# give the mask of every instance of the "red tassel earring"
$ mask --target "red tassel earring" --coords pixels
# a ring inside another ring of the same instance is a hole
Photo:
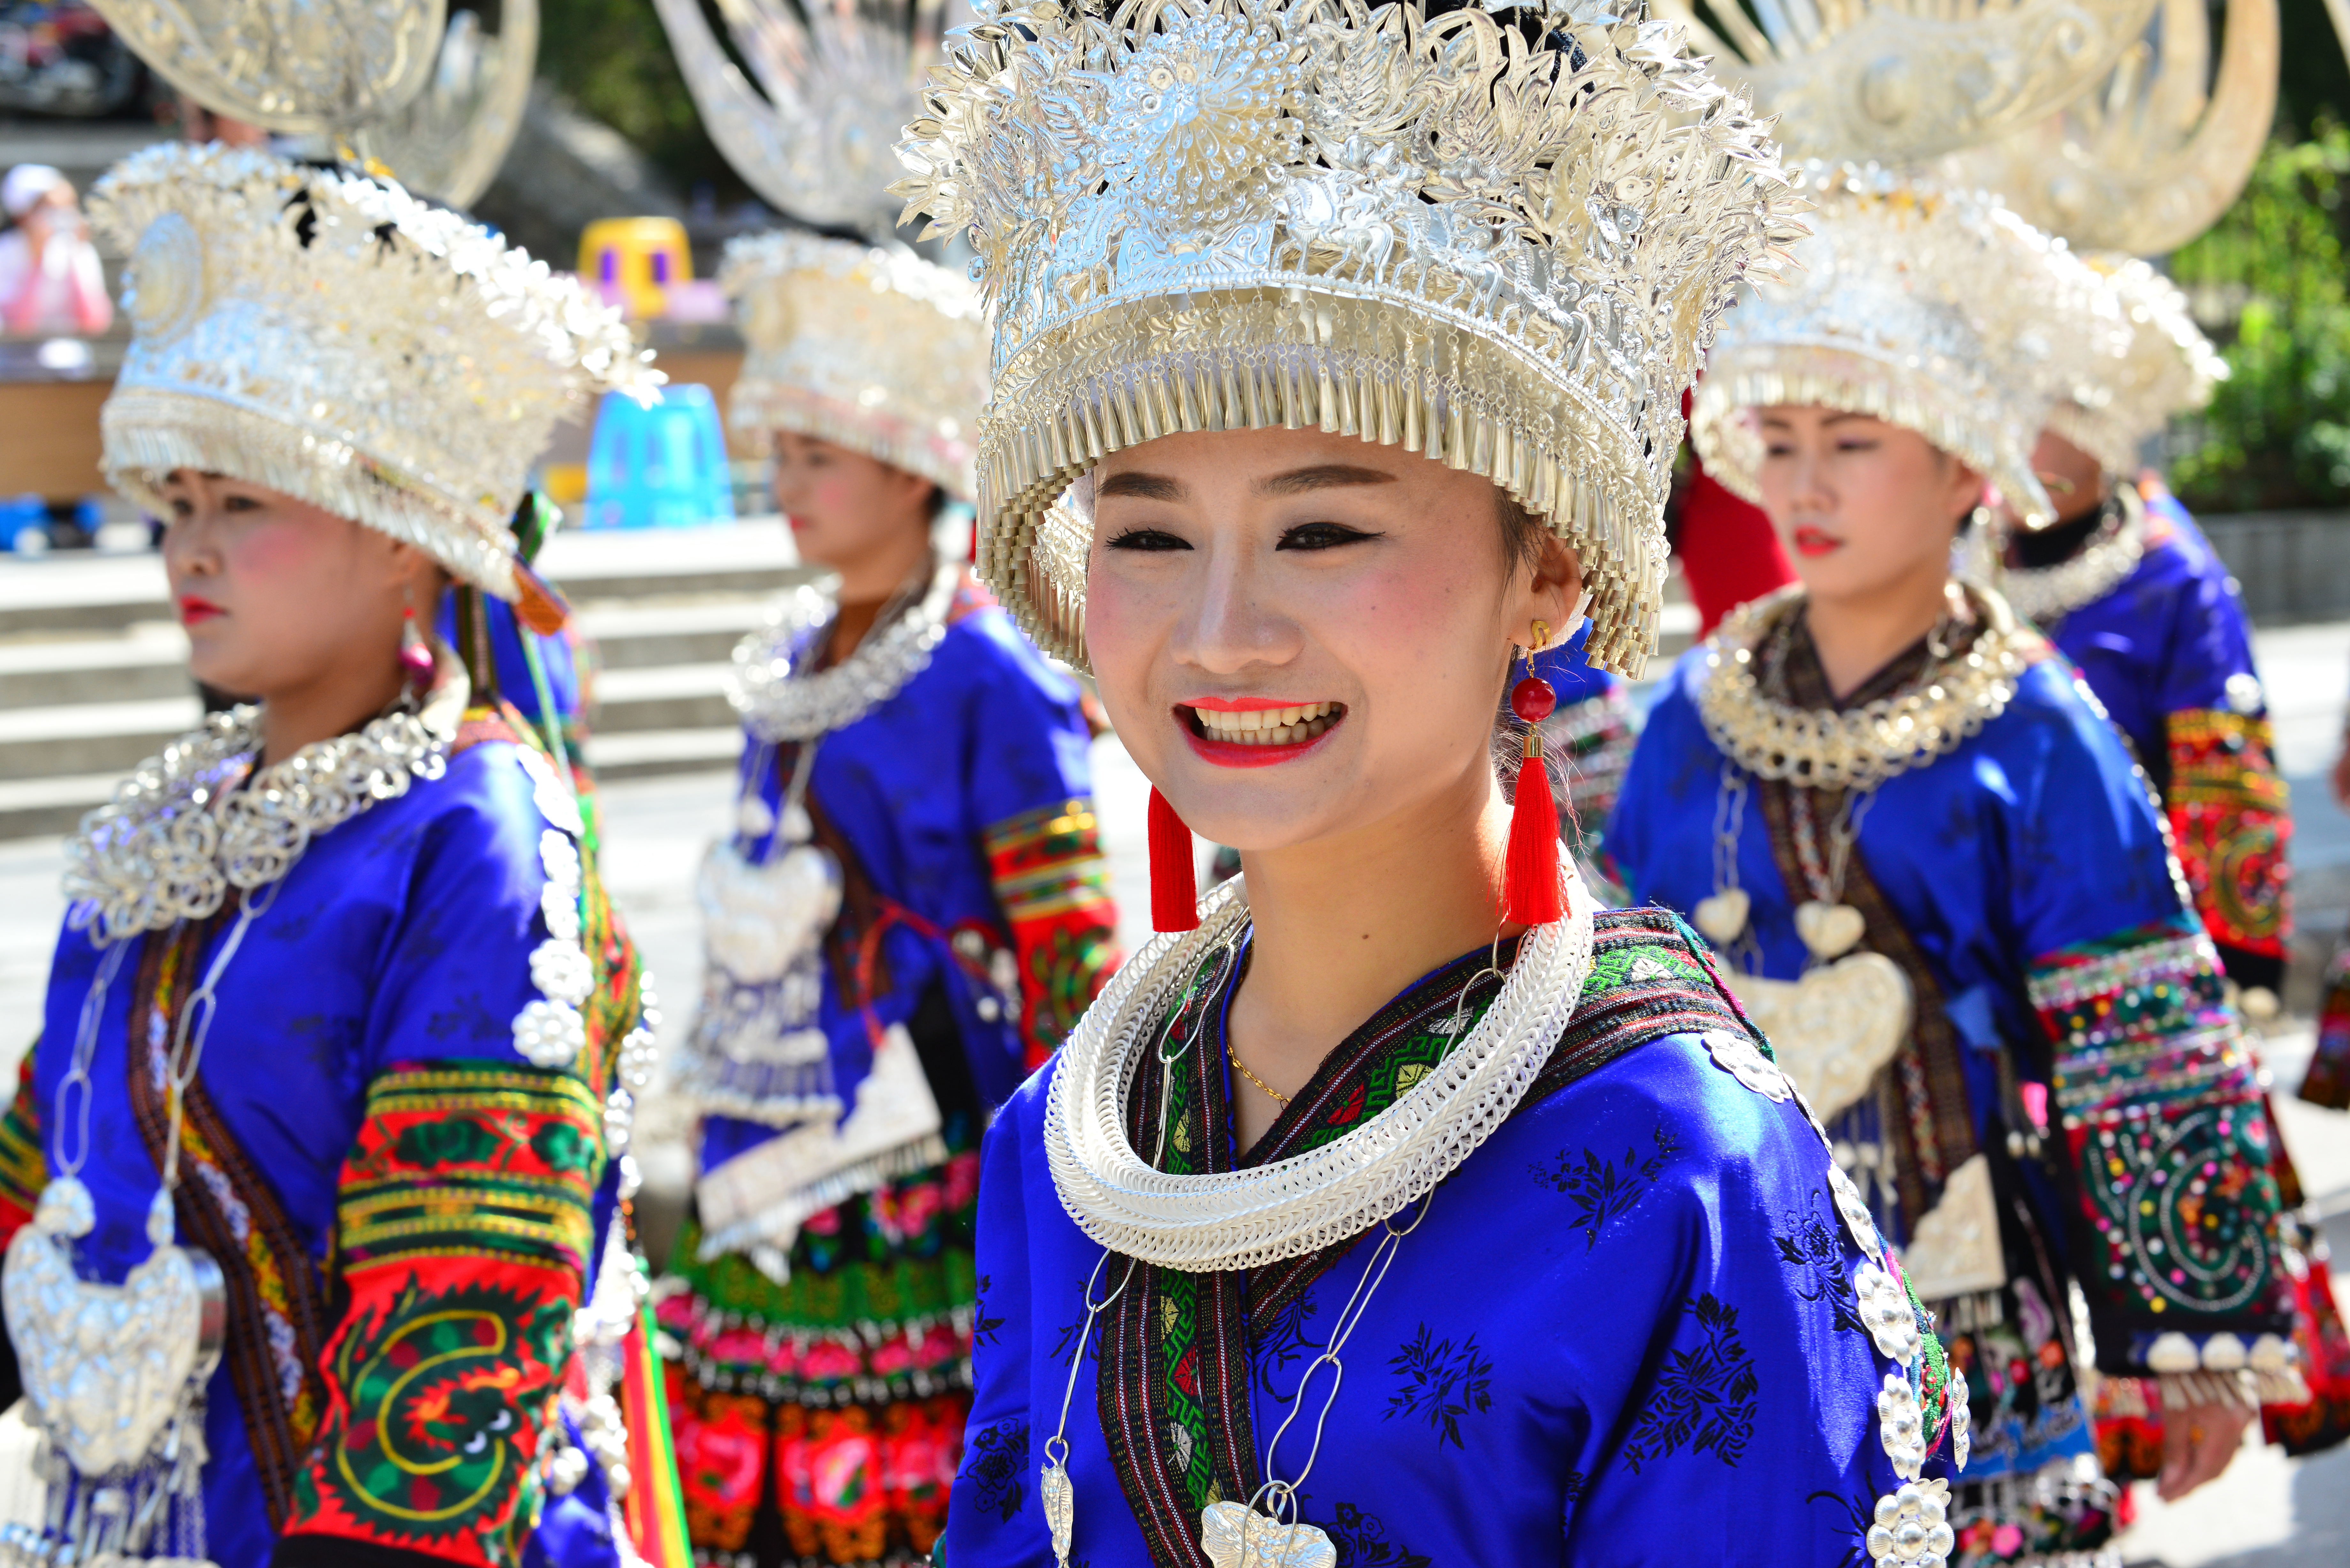
[[[1199,926],[1193,842],[1190,829],[1154,785],[1149,796],[1148,827],[1153,929],[1162,932],[1187,931]]]
[[[1566,913],[1559,873],[1557,810],[1542,754],[1540,724],[1556,707],[1554,689],[1532,671],[1531,655],[1548,642],[1548,624],[1537,619],[1533,624],[1533,644],[1526,655],[1527,674],[1512,688],[1511,710],[1528,725],[1515,791],[1505,866],[1504,905],[1506,918],[1530,926],[1557,921]]]

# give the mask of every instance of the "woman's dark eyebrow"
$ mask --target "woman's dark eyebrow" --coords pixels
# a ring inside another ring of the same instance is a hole
[[[1172,503],[1188,499],[1188,490],[1179,481],[1164,476],[1138,472],[1122,472],[1100,480],[1097,489],[1097,497],[1128,496]]]
[[[1262,496],[1287,496],[1331,487],[1395,483],[1395,475],[1383,471],[1343,464],[1322,464],[1284,472],[1256,482],[1253,488]]]

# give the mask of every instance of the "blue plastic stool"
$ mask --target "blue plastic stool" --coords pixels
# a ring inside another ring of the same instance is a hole
[[[690,383],[667,386],[650,407],[641,407],[623,393],[607,393],[599,407],[589,450],[584,525],[597,529],[695,526],[733,520],[734,514],[726,451],[716,402],[708,386]]]

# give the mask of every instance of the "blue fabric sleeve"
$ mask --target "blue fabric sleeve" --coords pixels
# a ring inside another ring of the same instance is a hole
[[[966,656],[972,661],[965,689],[972,721],[964,726],[966,796],[976,834],[1009,818],[1091,794],[1090,733],[1081,713],[1075,680],[1051,669],[1001,611],[981,611],[962,623],[972,638]]]
[[[1033,1430],[1030,1395],[1035,1335],[1051,1332],[1031,1303],[1031,1268],[1024,1195],[1022,1131],[1025,1118],[1008,1106],[984,1137],[976,1228],[977,1296],[972,1334],[972,1403],[965,1430],[962,1459],[952,1485],[946,1529],[934,1553],[934,1562],[987,1568],[1019,1568],[1049,1563],[1049,1538],[1036,1494],[1043,1444],[1052,1429]],[[1092,1432],[1089,1406],[1072,1409],[1080,1432]],[[1092,1379],[1083,1378],[1076,1399],[1090,1402]]]
[[[541,898],[549,882],[541,859],[541,839],[550,829],[534,799],[534,783],[511,742],[487,741],[453,760],[448,784],[461,801],[423,825],[401,919],[387,935],[380,977],[369,1011],[362,1073],[369,1079],[393,1064],[453,1058],[525,1062],[515,1045],[515,1020],[541,993],[533,981],[531,954],[550,934]]]

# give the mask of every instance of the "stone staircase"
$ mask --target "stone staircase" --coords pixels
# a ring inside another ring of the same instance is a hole
[[[202,711],[184,670],[185,642],[169,602],[160,556],[73,554],[36,559],[0,556],[0,840],[62,833],[109,795],[120,775],[196,723]],[[556,535],[539,565],[568,597],[598,654],[590,759],[603,778],[614,779],[726,766],[736,757],[741,741],[722,685],[732,649],[781,588],[806,578],[777,519],[700,529]]]

